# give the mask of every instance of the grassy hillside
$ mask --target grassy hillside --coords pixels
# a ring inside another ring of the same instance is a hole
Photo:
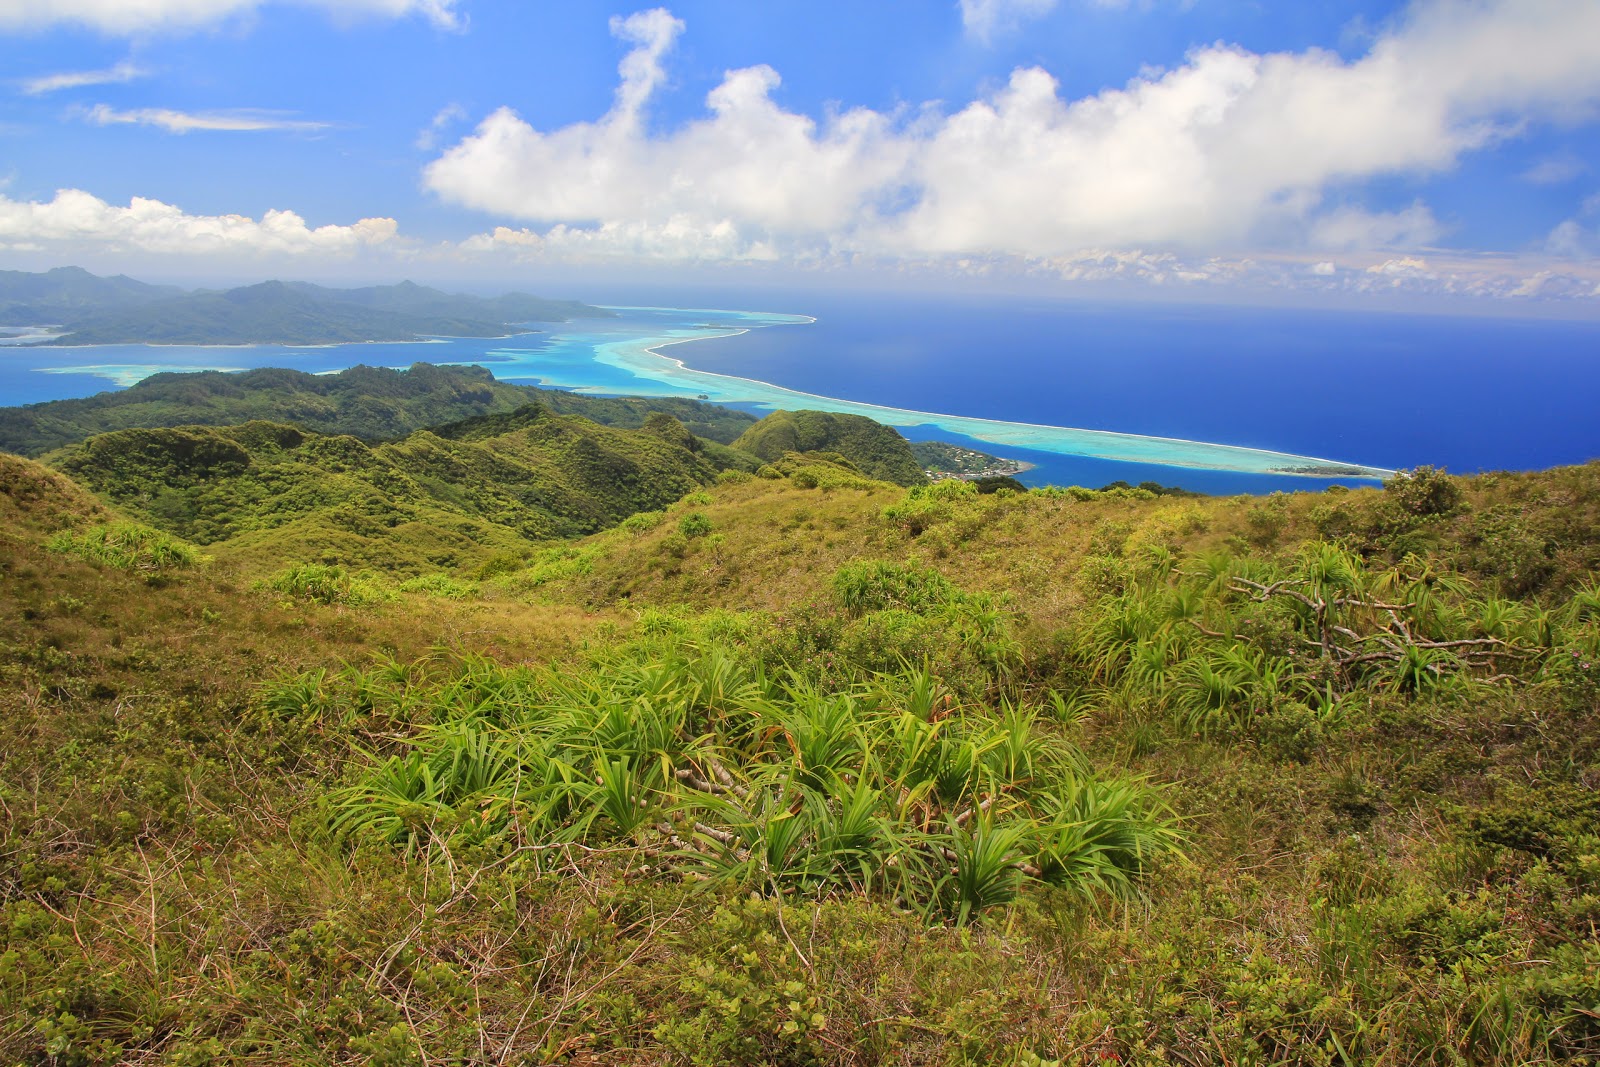
[[[0,408],[0,449],[32,457],[107,431],[189,425],[229,426],[255,420],[290,423],[304,430],[351,435],[372,442],[401,437],[413,431],[485,415],[506,413],[536,401],[555,413],[580,415],[599,423],[626,428],[640,428],[652,412],[665,412],[682,421],[694,434],[726,444],[756,421],[753,416],[697,401],[671,398],[601,398],[497,382],[488,370],[477,366],[443,367],[418,362],[406,370],[359,366],[326,376],[266,367],[234,374],[214,371],[156,374],[124,390],[104,392],[90,397]]]
[[[845,457],[860,471],[870,477],[904,486],[924,484],[927,479],[919,462],[904,439],[893,429],[860,416],[806,410],[774,412],[747,430],[732,445],[770,462],[789,452],[835,452]]]
[[[350,500],[482,510],[535,452],[703,463],[665,421],[650,428],[659,449],[527,412],[377,446],[277,427],[145,432],[56,460],[100,489],[109,506],[40,464],[0,456],[0,828],[0,1058],[25,1063],[245,1062],[1526,1064],[1600,1057],[1596,774],[1600,774],[1600,466],[1460,479],[1425,469],[1381,489],[1228,499],[1168,497],[1137,489],[980,492],[958,481],[906,489],[865,477],[845,456],[778,454],[756,475],[733,469],[599,533],[494,562],[360,577],[315,564],[288,539],[202,554],[133,527],[163,494],[231,486],[233,513],[264,538],[275,507],[301,508],[303,486],[350,487]],[[298,521],[332,521],[347,510],[307,507]]]

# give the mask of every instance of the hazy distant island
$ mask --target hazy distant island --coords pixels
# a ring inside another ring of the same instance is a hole
[[[123,276],[104,278],[75,267],[62,267],[40,274],[0,270],[0,323],[14,333],[28,327],[54,326],[53,333],[26,344],[57,346],[121,344],[210,345],[272,344],[295,345],[415,341],[430,337],[496,337],[531,332],[530,323],[557,322],[580,317],[613,317],[614,313],[575,301],[554,300],[513,292],[490,298],[445,292],[411,283],[338,290],[308,283],[272,281],[228,290],[184,290],[175,286],[151,285]]]

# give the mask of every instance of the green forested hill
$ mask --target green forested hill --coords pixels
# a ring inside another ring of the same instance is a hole
[[[633,431],[603,427],[578,417],[554,415],[532,405],[522,408],[515,427],[469,440],[454,440],[421,430],[395,442],[371,446],[351,436],[313,434],[283,424],[256,422],[225,428],[190,427],[117,431],[96,436],[45,459],[144,523],[226,555],[369,566],[398,573],[480,564],[497,553],[526,553],[533,542],[594,532],[638,512],[660,508],[714,477],[717,467],[689,447],[695,441],[676,422],[677,440],[657,429]]]
[[[1516,1065],[1600,1060],[1600,800],[1600,465],[1460,478],[1424,468],[1374,489],[1222,499],[1066,488],[985,493],[961,481],[904,488],[863,477],[844,456],[777,454],[757,473],[711,470],[709,448],[662,415],[631,431],[524,408],[376,444],[274,424],[119,431],[38,462],[0,454],[0,1062],[63,1063],[1079,1064]],[[649,508],[581,539],[528,543],[563,524],[612,523],[625,506]]]
[[[600,424],[622,428],[641,428],[656,414],[667,414],[700,439],[729,445],[757,420],[747,413],[692,399],[669,397],[599,397],[553,389],[526,387],[523,395],[557,414],[578,415]],[[464,431],[472,421],[470,417],[462,420]]]
[[[805,410],[775,412],[747,430],[732,443],[734,447],[771,461],[788,452],[828,451],[842,454],[867,476],[905,486],[920,485],[927,481],[919,462],[904,439],[893,429],[861,416]]]
[[[727,444],[755,421],[753,416],[697,401],[671,398],[599,398],[497,382],[488,370],[478,366],[443,367],[417,362],[408,370],[358,366],[327,376],[286,369],[264,368],[235,373],[212,371],[156,374],[124,390],[104,392],[91,397],[0,408],[0,449],[33,457],[96,434],[121,429],[200,425],[227,426],[254,420],[285,422],[319,433],[348,434],[369,441],[397,438],[418,429],[514,410],[536,400],[557,414],[577,414],[603,424],[627,428],[641,427],[651,412],[664,412],[681,420],[694,434]]]

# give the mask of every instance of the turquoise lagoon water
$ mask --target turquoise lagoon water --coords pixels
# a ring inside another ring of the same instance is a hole
[[[620,307],[621,321],[586,320],[562,326],[536,348],[501,346],[484,354],[498,379],[531,380],[549,386],[594,394],[699,397],[715,403],[762,411],[804,408],[862,415],[912,432],[914,438],[953,437],[1006,451],[1050,454],[1137,464],[1246,473],[1319,477],[1382,478],[1389,470],[1335,460],[1223,444],[934,413],[829,397],[740,376],[698,370],[686,364],[695,354],[685,343],[735,336],[754,329],[808,326],[810,317],[759,312]]]
[[[1220,443],[962,415],[959,389],[949,391],[946,412],[928,412],[821,395],[760,380],[758,366],[747,376],[694,369],[696,354],[718,350],[720,364],[734,350],[725,339],[759,333],[785,334],[790,347],[805,345],[814,328],[809,316],[737,310],[619,307],[616,318],[578,320],[549,327],[548,331],[496,339],[439,338],[415,344],[373,343],[317,347],[261,346],[220,347],[124,345],[71,348],[0,346],[0,391],[8,404],[87,395],[108,387],[125,387],[157,372],[282,366],[326,374],[358,364],[404,367],[414,362],[487,366],[497,378],[599,395],[689,396],[754,411],[807,408],[863,415],[900,428],[912,439],[941,438],[1032,461],[1040,468],[1027,482],[1047,481],[1057,459],[1090,461],[1087,468],[1107,481],[1120,476],[1139,481],[1166,468],[1248,475],[1253,488],[1288,487],[1285,476],[1358,481],[1384,477],[1389,471],[1336,456],[1312,456]]]

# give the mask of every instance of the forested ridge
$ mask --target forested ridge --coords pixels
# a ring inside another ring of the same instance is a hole
[[[870,465],[896,446],[862,426],[810,440],[810,414],[765,424],[765,455],[701,432],[677,408],[618,402],[612,427],[508,395],[505,404],[391,432],[339,430],[336,397],[315,427],[255,414],[219,425],[126,426],[0,467],[0,1059],[21,1063],[1225,1063],[1356,1064],[1588,1062],[1600,1054],[1600,806],[1595,789],[1600,738],[1600,465],[1460,477],[1423,467],[1373,489],[1214,499],[1149,490],[887,483]]]

